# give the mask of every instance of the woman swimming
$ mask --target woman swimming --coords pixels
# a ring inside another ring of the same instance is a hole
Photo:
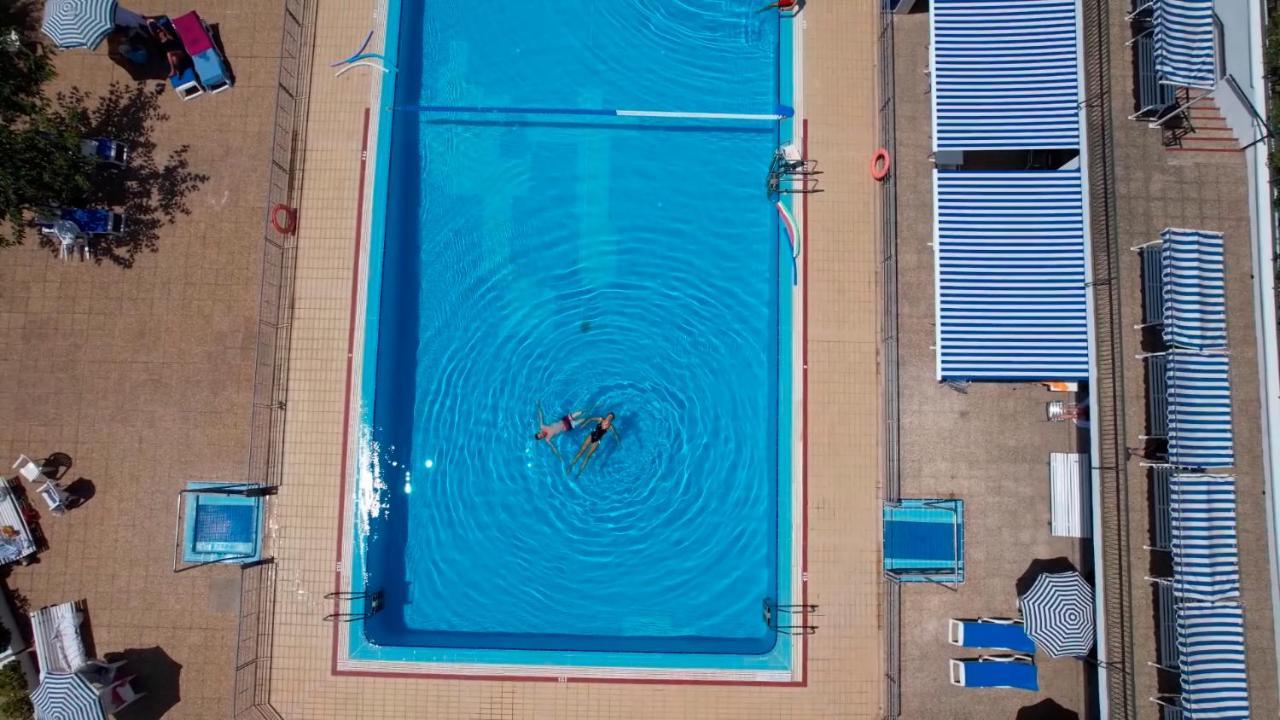
[[[573,429],[582,422],[583,411],[575,410],[563,416],[555,422],[550,424],[545,423],[543,411],[539,400],[537,404],[538,421],[540,428],[533,438],[537,440],[544,440],[551,448],[558,458],[562,459],[558,449],[551,439],[560,433]]]
[[[582,463],[578,471],[579,475],[585,470],[591,458],[598,449],[601,442],[608,432],[613,432],[616,438],[620,443],[621,437],[613,423],[615,416],[613,412],[609,412],[605,416],[589,418],[586,423],[595,422],[597,423],[583,443],[578,452],[570,463],[569,470],[582,458]]]

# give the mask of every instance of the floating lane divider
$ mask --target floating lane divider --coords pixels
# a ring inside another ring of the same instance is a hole
[[[396,105],[397,110],[426,113],[563,115],[621,117],[637,117],[679,119],[763,121],[779,121],[793,117],[794,109],[787,106],[778,106],[773,113],[763,114],[741,113],[688,112],[670,111],[580,108],[541,108],[486,106],[420,105]]]
[[[801,242],[796,224],[790,213],[784,204],[779,200],[775,205],[787,231],[791,247],[792,267],[792,274],[793,286],[798,285],[798,265],[797,261],[801,250]]]

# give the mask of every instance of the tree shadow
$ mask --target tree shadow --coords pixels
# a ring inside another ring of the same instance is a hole
[[[37,36],[41,20],[41,10],[43,3],[36,0],[8,0],[0,4],[0,28],[11,28],[17,30],[22,39],[30,39]]]
[[[109,138],[126,144],[130,150],[126,167],[116,169],[103,162],[95,168],[90,189],[83,201],[84,206],[116,209],[125,215],[125,228],[119,234],[94,236],[89,245],[89,253],[96,263],[108,261],[124,268],[132,267],[139,253],[158,251],[160,229],[175,222],[177,216],[191,214],[187,199],[208,180],[210,176],[192,170],[188,159],[189,145],[183,144],[161,159],[152,136],[155,126],[170,119],[159,106],[165,87],[164,83],[132,85],[114,82],[105,94],[94,97],[80,87],[57,95],[57,103],[81,121],[84,138]],[[40,244],[55,253],[58,249],[53,238],[41,236]]]
[[[136,687],[145,695],[113,715],[121,720],[153,720],[162,717],[180,701],[180,683],[182,666],[158,646],[147,648],[127,649],[121,652],[108,654],[104,659],[111,663],[123,659],[127,664],[122,668],[126,675],[137,675]]]

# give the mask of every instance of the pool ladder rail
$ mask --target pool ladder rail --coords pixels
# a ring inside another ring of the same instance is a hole
[[[324,622],[343,622],[347,623],[370,618],[382,609],[384,602],[382,590],[369,592],[335,592],[327,593],[324,598],[330,600],[334,600],[338,603],[347,602],[366,601],[363,611],[332,612],[323,617]]]
[[[814,635],[819,626],[808,624],[778,624],[779,616],[784,613],[793,617],[799,612],[801,618],[805,618],[810,614],[816,613],[819,605],[813,604],[802,604],[774,605],[769,598],[764,598],[763,603],[763,618],[766,625],[778,632],[790,635]]]
[[[778,149],[772,158],[768,174],[767,193],[771,197],[783,194],[810,194],[824,191],[818,185],[819,176],[824,172],[818,169],[817,160],[803,158],[792,143]]]

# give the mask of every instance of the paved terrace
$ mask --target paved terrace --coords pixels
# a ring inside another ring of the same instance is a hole
[[[1084,451],[1074,425],[1047,422],[1044,404],[1068,395],[1049,392],[1037,384],[973,383],[964,395],[936,381],[932,171],[928,64],[929,14],[895,15],[894,41],[898,202],[899,326],[902,498],[959,498],[965,500],[965,583],[947,588],[919,582],[901,587],[901,718],[937,717],[937,708],[946,708],[949,718],[981,720],[1014,717],[1020,708],[1051,699],[1084,717],[1089,708],[1086,666],[1078,660],[1036,655],[1041,692],[958,688],[949,683],[949,658],[977,657],[981,652],[954,647],[947,640],[949,618],[1019,617],[1015,584],[1034,561],[1064,557],[1090,577],[1088,551],[1079,539],[1050,536],[1049,453]]]
[[[331,676],[330,627],[320,621],[331,606],[322,596],[332,589],[340,478],[345,372],[360,184],[362,125],[371,92],[367,75],[354,71],[335,80],[325,64],[348,53],[371,27],[382,29],[369,0],[319,4],[307,142],[292,350],[284,478],[274,518],[279,581],[272,658],[271,702],[285,718],[370,720],[425,715],[446,720],[457,718],[777,719],[878,718],[881,683],[877,606],[878,584],[877,424],[874,188],[864,169],[875,139],[874,97],[875,9],[872,3],[812,3],[805,11],[805,99],[811,154],[822,162],[825,193],[812,198],[808,247],[809,299],[809,598],[822,607],[810,651],[808,684],[805,688],[647,686]]]
[[[1110,4],[1111,81],[1118,235],[1122,251],[1119,277],[1126,334],[1122,339],[1128,361],[1125,370],[1127,443],[1136,448],[1145,426],[1145,385],[1142,362],[1131,357],[1142,351],[1140,332],[1131,328],[1141,323],[1141,276],[1138,255],[1126,249],[1153,240],[1166,226],[1202,229],[1224,232],[1229,351],[1230,350],[1241,596],[1245,611],[1247,660],[1252,716],[1273,718],[1278,714],[1275,655],[1269,575],[1265,489],[1259,430],[1260,409],[1252,273],[1270,272],[1270,268],[1255,269],[1252,265],[1244,155],[1233,152],[1172,152],[1163,148],[1160,131],[1126,118],[1133,112],[1133,67],[1125,41],[1132,36],[1122,3]],[[1154,592],[1141,575],[1151,572],[1155,555],[1142,548],[1151,538],[1147,475],[1136,457],[1128,466],[1131,532],[1134,662],[1139,718],[1157,718],[1158,707],[1146,699],[1157,693],[1156,670],[1145,665],[1155,661]]]
[[[0,430],[0,450],[7,463],[20,452],[37,458],[59,450],[74,460],[68,479],[90,478],[97,494],[83,506],[60,518],[44,512],[39,523],[49,542],[37,564],[12,570],[7,583],[33,607],[71,600],[86,600],[93,648],[100,655],[158,646],[181,666],[177,703],[167,717],[225,719],[230,713],[239,575],[233,568],[210,567],[174,575],[172,568],[175,496],[188,480],[236,481],[245,477],[267,174],[281,27],[281,4],[264,0],[205,0],[199,10],[220,32],[238,83],[232,91],[183,103],[167,87],[158,104],[169,119],[156,124],[156,160],[188,142],[191,170],[209,177],[188,199],[191,213],[160,229],[156,253],[142,252],[129,270],[110,263],[62,262],[33,242],[5,251],[0,270],[0,317],[11,340],[0,359],[0,410],[8,420]],[[129,77],[106,56],[105,43],[99,52],[71,51],[58,55],[59,87],[77,86],[97,95]],[[139,716],[154,717],[177,697],[155,667],[133,667],[153,695],[135,705]],[[137,12],[178,14],[191,8],[189,3],[153,1],[130,3]]]

